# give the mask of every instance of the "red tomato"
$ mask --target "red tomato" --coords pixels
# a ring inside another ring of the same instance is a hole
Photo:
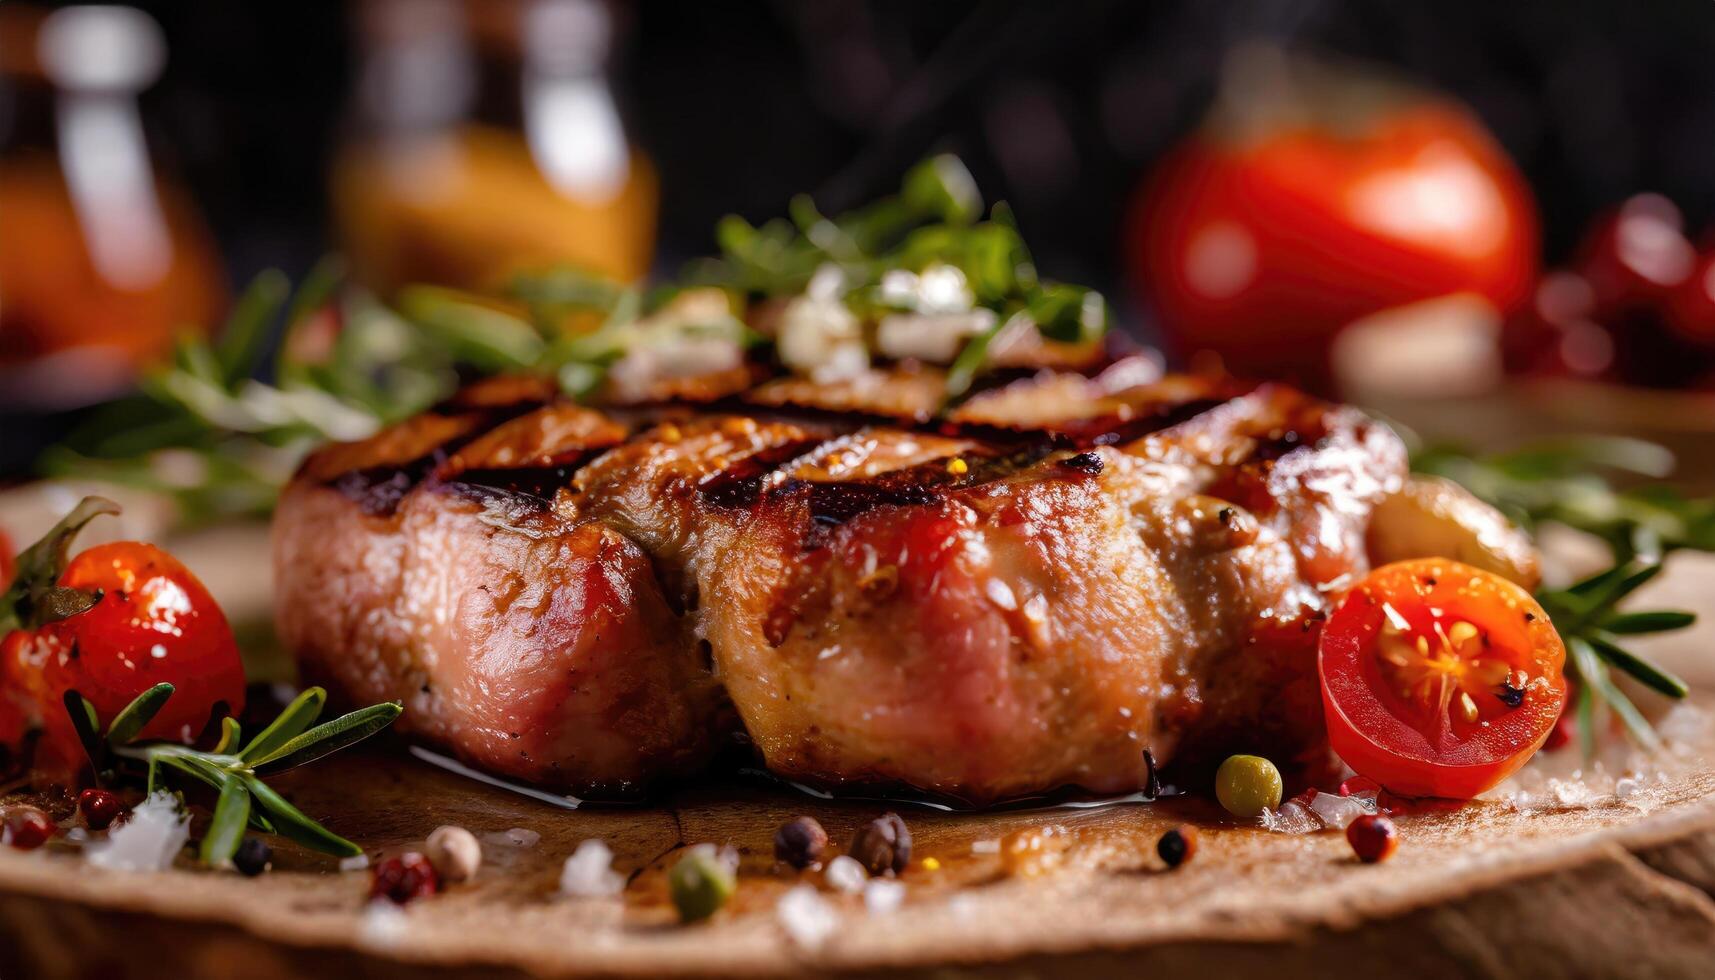
[[[1680,338],[1706,350],[1715,350],[1715,253],[1705,253],[1698,260],[1691,275],[1672,291],[1667,300],[1667,323]]]
[[[1468,799],[1494,786],[1522,766],[1548,738],[1565,704],[1564,647],[1544,611],[1523,588],[1488,573],[1448,560],[1428,559],[1395,563],[1376,570],[1345,597],[1322,630],[1320,667],[1325,715],[1332,747],[1350,767],[1396,794]]]
[[[234,714],[243,709],[244,674],[231,626],[202,583],[176,559],[151,544],[121,542],[96,546],[76,556],[58,578],[58,585],[100,595],[94,607],[66,618],[9,634],[0,648],[0,670],[13,690],[22,690],[59,749],[77,746],[64,712],[63,695],[75,689],[95,706],[104,725],[144,690],[164,681],[174,684],[176,691],[139,737],[189,742],[204,729],[217,702],[225,702]]]
[[[0,589],[3,589],[9,585],[15,572],[15,552],[13,544],[4,531],[0,531]]]
[[[1212,126],[1190,137],[1165,159],[1151,178],[1129,224],[1134,273],[1174,345],[1184,354],[1213,350],[1234,373],[1325,380],[1327,348],[1334,333],[1356,318],[1405,303],[1464,291],[1481,295],[1505,313],[1526,298],[1537,268],[1538,221],[1529,187],[1477,119],[1455,105],[1431,99],[1392,100],[1363,118],[1351,119],[1313,93],[1264,119],[1241,119],[1237,135]]]

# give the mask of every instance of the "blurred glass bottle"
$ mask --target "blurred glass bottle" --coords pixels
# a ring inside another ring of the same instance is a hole
[[[333,168],[333,202],[342,242],[359,277],[385,293],[413,281],[491,290],[519,271],[566,264],[632,282],[646,274],[653,250],[658,191],[653,165],[628,143],[605,71],[614,31],[610,11],[598,0],[522,0],[460,3],[456,0],[367,0],[360,12],[363,58],[358,81],[356,127]]]
[[[157,170],[146,142],[137,97],[161,75],[167,52],[158,23],[139,10],[116,6],[71,6],[52,11],[7,3],[0,7],[0,404],[55,408],[96,401],[128,386],[139,366],[168,354],[177,333],[210,325],[225,300],[225,288],[211,237],[189,196]]]

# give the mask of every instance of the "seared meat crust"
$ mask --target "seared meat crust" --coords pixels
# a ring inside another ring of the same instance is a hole
[[[280,631],[307,671],[353,700],[403,699],[403,729],[498,773],[577,791],[621,791],[703,764],[740,722],[773,772],[821,784],[892,783],[981,803],[1073,785],[1108,793],[1143,786],[1145,747],[1164,763],[1247,745],[1281,756],[1322,746],[1313,650],[1300,624],[1366,565],[1365,540],[1372,508],[1404,482],[1404,451],[1393,433],[1356,412],[1285,389],[1177,377],[1108,391],[1073,375],[1047,375],[976,396],[943,421],[926,421],[915,398],[893,401],[922,378],[841,391],[770,386],[712,405],[603,413],[558,401],[524,381],[489,382],[389,432],[314,455],[283,498],[275,531]]]

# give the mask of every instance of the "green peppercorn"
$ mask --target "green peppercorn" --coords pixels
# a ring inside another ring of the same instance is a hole
[[[1252,818],[1260,815],[1264,809],[1278,807],[1282,799],[1283,785],[1281,776],[1275,765],[1267,759],[1252,755],[1234,755],[1224,761],[1216,773],[1216,795],[1222,806],[1237,817]]]
[[[718,911],[736,890],[735,872],[717,855],[712,846],[700,846],[691,850],[669,870],[668,881],[671,898],[683,922],[693,922],[707,919]]]

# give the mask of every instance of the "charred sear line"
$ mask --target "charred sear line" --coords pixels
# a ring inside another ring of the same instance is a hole
[[[784,465],[816,451],[832,439],[814,438],[791,441],[752,453],[726,468],[704,477],[698,484],[698,491],[704,501],[711,506],[722,508],[749,507],[762,500],[768,479]]]
[[[445,462],[446,454],[442,449],[405,464],[371,467],[348,472],[336,478],[332,483],[333,488],[356,504],[363,513],[372,517],[382,517],[394,515],[405,496],[431,472]]]
[[[470,414],[480,420],[470,430],[447,440],[427,453],[405,463],[365,467],[348,471],[328,481],[329,485],[355,503],[366,515],[380,517],[393,515],[405,497],[416,487],[446,466],[450,458],[461,449],[491,432],[499,426],[542,406],[525,402],[518,402]]]

